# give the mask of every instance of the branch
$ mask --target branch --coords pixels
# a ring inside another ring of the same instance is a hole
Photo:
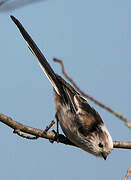
[[[91,96],[87,94],[79,88],[79,87],[74,81],[66,72],[65,70],[63,61],[56,58],[53,59],[53,60],[61,65],[62,68],[62,72],[66,78],[67,79],[71,82],[71,83],[78,91],[79,93],[80,91],[80,94],[94,102],[96,104],[105,109],[109,112],[113,114],[118,118],[125,122],[126,126],[129,128],[131,128],[131,122],[129,121],[128,120],[125,116],[115,111],[109,107],[105,105]]]
[[[35,136],[31,137],[33,136],[28,136],[21,131],[21,130],[17,128],[18,129],[14,129],[13,133],[15,133],[20,136],[27,139],[34,140],[38,139],[38,136]],[[46,132],[55,124],[54,119],[49,125],[48,127],[47,125],[44,131],[44,133],[48,133]],[[9,121],[13,119],[9,118],[6,120],[10,120]],[[19,125],[21,125],[20,122]]]
[[[64,144],[69,145],[76,146],[73,143],[68,140],[69,139],[65,137],[65,136],[61,134],[57,135],[55,131],[54,130],[49,132],[48,131],[52,126],[54,123],[54,121],[51,122],[49,126],[47,126],[45,130],[37,129],[38,128],[33,128],[29,126],[24,125],[16,121],[15,121],[11,118],[5,115],[0,113],[0,121],[11,128],[15,130],[13,132],[24,138],[26,138],[32,140],[39,138],[39,137],[51,140],[52,142],[57,141],[57,137],[59,140],[59,142]],[[27,136],[24,134],[22,133],[26,133],[35,136],[33,137]]]
[[[131,168],[130,167],[127,171],[127,173],[124,180],[127,180],[131,172]]]
[[[25,134],[19,129],[14,129],[13,133],[15,133],[21,137],[32,140],[34,140],[38,139],[38,136],[32,136],[34,137],[30,136],[29,136]]]
[[[4,0],[0,2],[0,6],[1,6],[6,2],[9,0]]]
[[[49,139],[52,142],[57,141],[59,138],[59,142],[64,144],[67,145],[75,146],[68,138],[61,134],[57,135],[57,134],[54,130],[49,132],[47,131],[54,125],[54,121],[51,122],[49,126],[47,126],[45,130],[43,130],[24,125],[16,121],[15,121],[11,118],[5,115],[0,113],[0,121],[8,126],[14,130],[13,132],[18,134],[20,136],[27,139],[34,140],[40,137],[41,138]],[[114,148],[118,148],[131,149],[131,142],[124,142],[114,141]],[[34,137],[28,136],[22,133],[26,133],[31,135]]]
[[[113,141],[113,147],[116,148],[129,149],[131,149],[131,142],[123,142],[117,141]]]
[[[10,1],[12,0],[8,1],[10,0],[2,0],[2,2],[0,2],[0,12],[4,12],[5,10],[5,12],[11,10],[15,10],[17,8],[21,8],[19,7],[25,6],[32,3],[43,1],[44,0],[35,0],[37,1],[33,0],[22,0],[20,1],[16,0]]]

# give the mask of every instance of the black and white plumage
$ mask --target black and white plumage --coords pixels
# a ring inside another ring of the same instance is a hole
[[[54,96],[58,120],[63,131],[67,138],[77,146],[86,151],[94,155],[99,157],[103,157],[105,159],[111,152],[113,148],[113,143],[112,138],[106,127],[103,122],[100,116],[96,110],[90,106],[88,102],[69,84],[62,78],[53,71],[53,70],[40,50],[27,32],[22,25],[15,17],[11,16],[11,18],[17,26],[19,29],[26,42],[27,43],[29,48],[39,61],[40,65],[51,83],[53,87],[54,91]]]

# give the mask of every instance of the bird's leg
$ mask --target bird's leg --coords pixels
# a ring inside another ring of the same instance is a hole
[[[57,122],[56,125],[56,130],[57,136],[56,134],[57,142],[58,144],[59,140],[59,125],[58,112],[56,112],[55,117]]]
[[[57,111],[55,115],[56,121],[56,132],[55,130],[51,130],[55,133],[55,140],[58,144],[59,140],[59,122],[58,113]],[[50,140],[52,139],[48,140],[52,143],[54,143],[54,140]]]

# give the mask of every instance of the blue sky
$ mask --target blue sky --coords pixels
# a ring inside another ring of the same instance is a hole
[[[33,127],[44,129],[54,117],[55,111],[52,88],[46,77],[39,66],[36,60],[27,47],[17,28],[11,20],[9,15],[13,15],[18,18],[33,38],[49,61],[54,70],[62,76],[60,66],[52,61],[53,56],[63,60],[67,71],[83,90],[97,99],[119,112],[123,114],[130,120],[131,114],[131,56],[131,1],[113,0],[108,1],[100,0],[95,0],[91,1],[87,0],[78,1],[72,0],[43,0],[41,2],[29,5],[22,8],[4,13],[0,11],[0,79],[1,84],[0,89],[0,112],[5,114],[20,122]],[[0,142],[0,167],[1,171],[0,175],[0,179],[13,180],[17,179],[22,180],[26,179],[31,180],[37,180],[50,179],[55,180],[90,179],[94,180],[99,179],[123,179],[127,170],[131,165],[131,154],[130,150],[115,149],[107,159],[106,161],[95,157],[77,148],[55,143],[51,145],[47,139],[39,139],[35,141],[31,141],[23,139],[12,133],[13,130],[1,123],[0,128],[1,139]],[[92,106],[100,113],[114,140],[125,141],[131,141],[131,130],[126,127],[123,122],[101,108],[89,101]]]

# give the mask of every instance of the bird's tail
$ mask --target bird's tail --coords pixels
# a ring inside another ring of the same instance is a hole
[[[42,53],[30,36],[19,21],[13,16],[11,16],[11,18],[18,28],[19,29],[27,44],[32,53],[36,56],[39,62],[41,67],[44,71],[49,80],[57,93],[58,94],[64,98],[65,99],[62,99],[66,101],[67,97],[65,95],[63,87],[60,81],[55,73],[51,67]]]

